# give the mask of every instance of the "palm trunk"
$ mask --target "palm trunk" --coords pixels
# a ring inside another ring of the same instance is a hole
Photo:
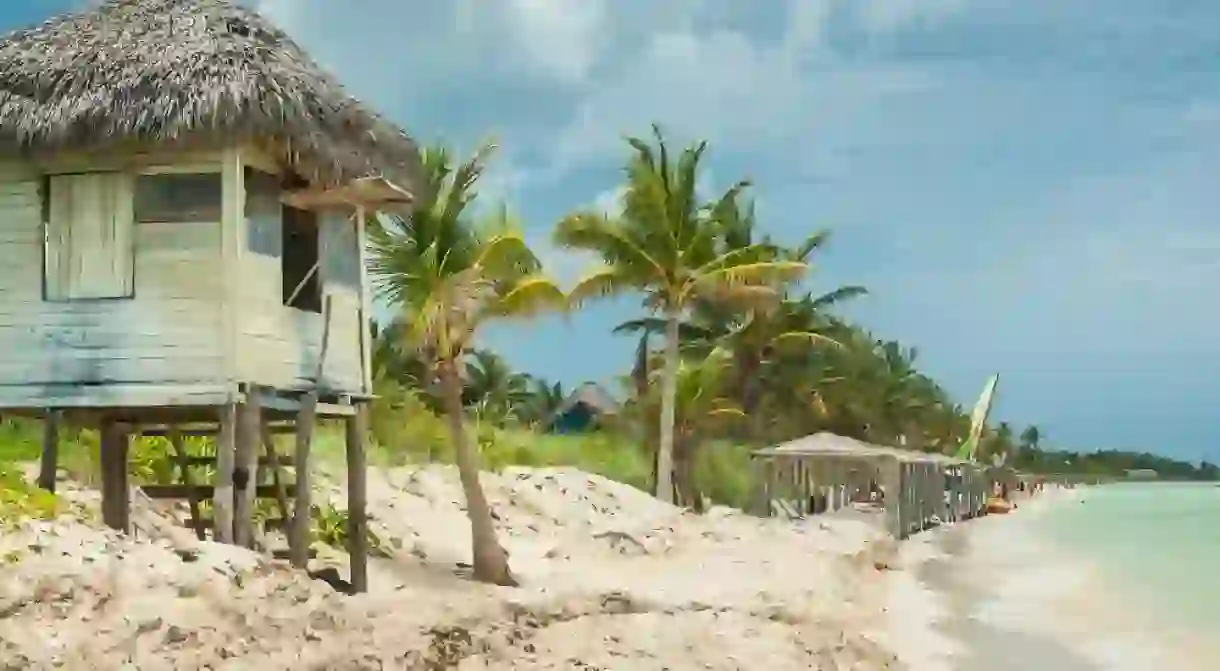
[[[703,513],[703,497],[697,481],[698,451],[698,443],[695,436],[685,433],[677,436],[675,442],[675,476],[677,487],[679,505],[690,509],[699,514]]]
[[[676,411],[677,378],[679,363],[679,336],[680,312],[671,308],[666,314],[667,317],[661,404],[660,437],[657,457],[656,498],[669,503],[674,503],[673,476],[673,454]]]
[[[462,384],[453,362],[449,361],[441,364],[440,371],[446,414],[453,440],[460,481],[467,504],[467,512],[471,527],[473,558],[473,571],[475,580],[505,586],[517,586],[516,582],[509,569],[507,553],[498,542],[493,523],[490,507],[479,481],[478,457],[467,438],[463,421]]]

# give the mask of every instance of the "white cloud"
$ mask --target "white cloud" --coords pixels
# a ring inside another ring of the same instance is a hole
[[[534,66],[562,81],[579,82],[586,78],[600,53],[608,30],[605,0],[507,0],[505,7],[509,28],[517,46],[525,51]]]
[[[932,77],[913,69],[881,65],[852,66],[837,64],[824,50],[826,24],[833,14],[829,2],[791,0],[786,6],[785,34],[771,43],[760,42],[729,26],[701,32],[675,28],[651,32],[637,53],[623,55],[620,68],[589,92],[559,136],[554,148],[555,168],[560,171],[622,151],[621,136],[627,132],[640,132],[655,121],[711,141],[714,146],[758,152],[779,148],[797,152],[802,145],[808,145],[829,119],[848,117],[857,110],[880,105],[887,96],[925,90],[938,84]],[[898,12],[888,19],[890,30],[918,16],[912,12]]]

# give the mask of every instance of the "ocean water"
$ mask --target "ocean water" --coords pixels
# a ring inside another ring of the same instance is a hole
[[[1220,640],[1220,485],[1208,484],[1122,484],[1084,489],[1079,502],[1065,501],[1041,517],[1039,528],[1054,545],[1091,564],[1101,580],[1126,607],[1139,609],[1140,619],[1168,631],[1194,634]]]
[[[1023,502],[1011,513],[968,522],[963,527],[967,551],[952,565],[957,579],[973,586],[976,594],[967,616],[992,630],[989,640],[1019,640],[1020,649],[974,650],[977,660],[1037,650],[1039,661],[1020,667],[1048,671],[1215,671],[1220,668],[1220,488],[1208,485],[1124,484],[1053,491]],[[995,666],[961,663],[958,670],[971,671]]]

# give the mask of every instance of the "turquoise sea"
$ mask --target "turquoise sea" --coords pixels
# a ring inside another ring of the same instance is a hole
[[[1125,603],[1147,610],[1152,619],[1177,630],[1220,640],[1220,487],[1215,484],[1156,484],[1122,484],[1091,488],[1084,492],[1083,502],[1057,506],[1053,514],[1045,515],[1042,527],[1054,544],[1094,565],[1107,585],[1112,586]]]

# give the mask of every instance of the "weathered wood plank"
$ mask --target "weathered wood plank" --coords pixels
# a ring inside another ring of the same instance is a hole
[[[216,462],[216,458],[208,456],[190,456],[188,459],[188,464],[193,467],[206,466],[215,466]],[[280,466],[294,465],[294,457],[287,455],[280,455],[278,458]],[[267,467],[271,464],[271,458],[267,456],[260,456],[257,461],[260,469]]]
[[[188,507],[191,517],[191,524],[194,529],[199,540],[205,540],[205,527],[201,524],[200,495],[194,484],[188,456],[180,433],[173,431],[170,436],[171,445],[179,471],[183,486],[187,488]]]
[[[207,356],[118,357],[109,355],[91,355],[67,349],[54,356],[34,356],[22,361],[0,361],[0,380],[30,386],[40,386],[72,383],[95,385],[152,383],[158,384],[177,383],[193,384],[222,381],[221,356]]]
[[[260,440],[261,408],[258,402],[258,394],[247,394],[246,402],[238,406],[238,426],[234,476],[235,496],[234,543],[244,547],[253,547],[253,519],[258,458],[258,448]]]
[[[280,466],[284,460],[278,453],[275,442],[274,436],[266,422],[263,422],[260,427],[260,438],[266,454],[259,458],[260,463],[267,462],[271,475],[273,489],[282,519],[286,520],[290,519],[291,513],[288,500],[286,476]],[[252,402],[258,402],[258,395],[254,395]]]
[[[114,529],[126,532],[129,528],[130,493],[128,485],[127,460],[130,436],[116,424],[107,422],[101,428],[100,455],[103,499],[102,510],[104,523]]]
[[[292,521],[279,518],[267,518],[261,521],[261,525],[265,528],[270,529],[287,529]],[[215,521],[211,518],[205,516],[199,523],[206,529],[213,529],[215,525]]]
[[[230,543],[233,539],[233,472],[236,458],[235,451],[237,425],[236,406],[231,402],[220,408],[220,420],[221,431],[217,439],[217,466],[216,484],[211,494],[213,502],[213,515],[217,523],[214,529],[214,539],[219,542]]]
[[[353,590],[357,593],[368,592],[368,535],[366,506],[367,502],[367,466],[364,440],[367,426],[367,407],[359,406],[356,415],[345,420],[348,497],[348,547],[350,558],[350,580]]]
[[[58,467],[59,435],[59,429],[61,414],[57,411],[48,409],[43,420],[43,445],[38,482],[39,486],[46,491],[55,493]]]
[[[295,461],[296,488],[293,521],[289,536],[292,565],[301,568],[305,568],[308,558],[309,533],[311,522],[311,499],[310,454],[314,428],[317,398],[316,393],[307,393],[298,416]]]
[[[166,298],[143,302],[127,300],[70,301],[58,303],[41,302],[41,293],[0,301],[0,324],[10,326],[61,326],[136,323],[143,327],[146,321],[162,326],[184,330],[204,327],[215,322],[217,305],[213,301],[190,298]]]
[[[98,386],[84,386],[73,384],[50,385],[0,384],[0,409],[8,410],[17,409],[39,410],[48,407],[70,409],[107,407],[130,408],[153,408],[171,406],[194,407],[210,407],[229,402],[232,398],[233,392],[228,384],[122,384]]]
[[[151,498],[157,500],[188,500],[192,489],[200,499],[219,497],[223,486],[198,484],[191,486],[183,484],[169,484],[167,485],[145,485],[140,488]],[[269,484],[249,487],[257,499],[275,499],[275,488]],[[288,497],[295,496],[295,485],[285,485],[285,492]],[[222,541],[226,542],[237,542],[235,541]]]

